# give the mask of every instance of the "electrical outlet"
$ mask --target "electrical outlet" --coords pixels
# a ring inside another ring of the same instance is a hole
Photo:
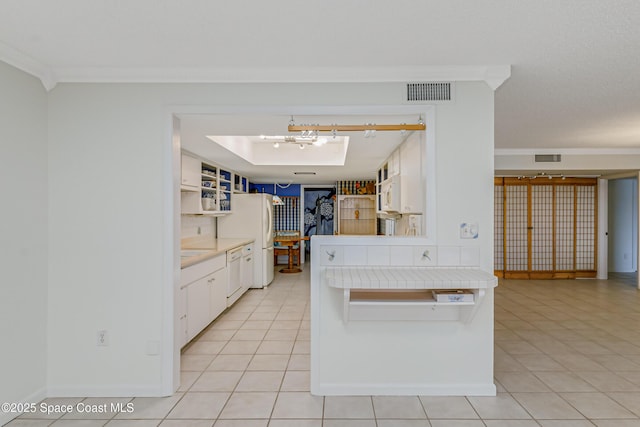
[[[108,335],[107,330],[99,330],[97,333],[97,346],[108,346],[109,344],[108,339]]]

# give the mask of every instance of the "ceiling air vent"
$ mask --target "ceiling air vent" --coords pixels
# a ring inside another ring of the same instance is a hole
[[[437,83],[407,83],[407,101],[451,101],[451,83],[445,82],[441,82]]]
[[[536,154],[535,157],[535,162],[561,162],[561,155],[559,154]]]

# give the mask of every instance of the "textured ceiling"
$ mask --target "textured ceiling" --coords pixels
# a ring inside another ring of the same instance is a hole
[[[290,77],[313,70],[317,63],[324,64],[327,78],[342,69],[386,70],[441,66],[512,65],[512,76],[496,91],[495,136],[497,149],[540,148],[640,148],[640,2],[636,0],[349,0],[276,0],[265,2],[253,0],[216,1],[208,0],[111,0],[3,0],[0,4],[0,59],[33,71],[49,82],[116,78],[121,80],[168,79],[196,80],[210,70],[250,79],[269,70],[288,68]]]

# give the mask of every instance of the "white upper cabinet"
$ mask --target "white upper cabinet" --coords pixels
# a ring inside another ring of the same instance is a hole
[[[422,133],[414,132],[390,156],[381,166],[377,174],[377,208],[379,212],[384,212],[406,214],[423,214],[426,189],[425,174],[423,167],[423,154]]]
[[[201,184],[201,160],[183,153],[181,157],[181,189],[184,191],[199,191]]]
[[[395,176],[401,173],[401,157],[400,150],[396,149],[391,155],[388,160],[388,173],[389,177]]]
[[[424,196],[426,189],[424,183],[422,169],[422,146],[420,143],[420,134],[416,131],[399,148],[401,182],[400,187],[400,195],[401,213],[423,213]]]
[[[233,172],[206,160],[201,160],[188,154],[182,153],[181,207],[181,212],[185,214],[208,215],[222,215],[231,213],[233,193],[248,192],[249,186],[248,178],[238,175]]]

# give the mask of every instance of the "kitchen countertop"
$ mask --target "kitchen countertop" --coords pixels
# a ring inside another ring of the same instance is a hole
[[[206,252],[191,256],[185,257],[181,257],[181,268],[185,268],[224,253],[235,248],[241,247],[249,243],[253,243],[256,239],[248,238],[221,238],[217,239],[209,237],[194,237],[192,238],[183,239],[181,243],[181,250],[205,250]]]

